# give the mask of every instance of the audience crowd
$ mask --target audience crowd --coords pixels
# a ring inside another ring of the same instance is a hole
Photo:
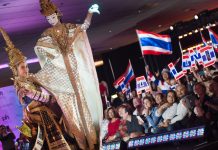
[[[172,131],[187,128],[203,125],[205,125],[205,135],[207,140],[214,140],[218,138],[218,76],[216,76],[216,69],[213,67],[198,69],[192,69],[192,71],[182,78],[177,81],[172,79],[168,69],[163,69],[160,75],[156,72],[155,76],[150,72],[148,67],[146,67],[147,79],[151,88],[150,92],[145,92],[141,94],[137,94],[133,89],[129,95],[119,92],[117,94],[117,98],[113,99],[106,98],[103,93],[102,100],[106,103],[110,103],[110,106],[104,107],[104,119],[101,125],[101,138],[103,142],[110,142],[116,140],[120,140],[127,141],[131,138]]]

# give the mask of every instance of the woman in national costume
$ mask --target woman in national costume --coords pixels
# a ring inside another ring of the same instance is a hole
[[[34,75],[36,81],[44,87],[55,96],[55,98],[63,113],[66,126],[69,133],[76,138],[77,143],[81,149],[93,149],[99,140],[97,137],[97,131],[99,131],[99,126],[102,119],[103,112],[102,111],[102,104],[100,95],[96,70],[91,49],[86,32],[90,24],[93,13],[99,13],[98,9],[98,5],[92,5],[84,22],[82,25],[67,23],[61,23],[60,18],[60,14],[56,6],[49,0],[40,0],[41,12],[52,26],[43,32],[34,49],[38,57],[42,69],[38,73]]]
[[[53,98],[48,93],[42,92],[42,88],[33,81],[32,74],[29,74],[29,70],[26,62],[26,58],[19,49],[14,46],[6,32],[0,27],[0,31],[6,43],[6,52],[8,53],[9,61],[9,65],[13,73],[14,79],[14,84],[19,100],[23,107],[23,121],[24,125],[18,129],[27,137],[35,143],[30,143],[30,149],[39,150],[43,148],[43,144],[45,139],[48,147],[43,149],[53,149],[51,150],[57,149],[70,150],[70,148],[64,137],[56,118],[57,118],[51,110],[46,106]],[[38,133],[37,137],[32,137],[32,130],[36,130],[34,129],[38,128]]]

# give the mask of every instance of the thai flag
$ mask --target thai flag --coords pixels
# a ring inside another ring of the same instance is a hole
[[[218,50],[218,35],[213,31],[209,28],[209,30],[208,28],[210,38],[212,42],[213,46],[217,52]]]
[[[131,82],[135,77],[133,69],[130,60],[126,70],[124,74],[123,74],[114,82],[114,86],[118,91],[122,91],[124,93],[128,90],[127,88],[127,84]]]
[[[151,33],[138,30],[136,30],[138,37],[141,49],[143,55],[149,55],[147,54],[154,55],[169,54],[173,54],[172,53],[171,39],[170,36],[166,35],[160,35],[155,33]]]
[[[204,37],[201,31],[200,32],[201,38],[204,45],[202,46],[207,46],[208,45],[205,38]]]

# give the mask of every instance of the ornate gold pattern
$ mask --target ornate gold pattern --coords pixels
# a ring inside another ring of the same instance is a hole
[[[63,60],[66,68],[59,68],[53,64],[53,60],[48,59],[42,69],[42,70],[35,74],[35,77],[38,83],[42,84],[47,90],[54,94],[57,99],[58,104],[61,108],[65,118],[66,118],[67,122],[66,124],[71,133],[73,133],[81,149],[87,149],[86,139],[88,141],[89,149],[94,149],[94,146],[97,142],[97,137],[95,128],[93,123],[92,118],[85,99],[83,91],[78,73],[77,62],[72,47],[77,31],[76,25],[68,26],[67,24],[63,24],[60,26],[54,27],[46,30],[43,34],[43,38],[49,37],[53,40],[51,44],[49,38],[48,42],[41,40],[37,43],[37,47],[39,46],[48,47],[45,45],[49,45],[50,49],[52,44],[56,51],[57,52],[63,54]],[[68,35],[70,29],[74,31],[73,36]],[[45,55],[45,53],[41,53],[41,55]],[[61,82],[61,88],[59,87]],[[39,53],[42,51],[38,51]]]
[[[5,49],[8,54],[9,60],[9,64],[10,68],[12,71],[14,76],[17,76],[17,70],[16,68],[19,63],[27,61],[26,60],[26,58],[20,50],[15,47],[13,43],[10,39],[10,38],[7,33],[6,33],[4,29],[0,28],[0,32],[1,32],[4,39],[6,43],[6,47],[7,46]]]
[[[48,16],[54,14],[52,13],[57,13],[58,11],[56,5],[55,7],[55,3],[54,5],[50,0],[40,0],[41,11],[40,9],[41,14],[45,15],[43,16]]]

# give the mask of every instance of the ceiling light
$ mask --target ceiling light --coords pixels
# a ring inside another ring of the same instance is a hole
[[[182,39],[183,38],[182,34],[180,37],[179,35],[179,39]]]
[[[203,28],[200,28],[200,31],[203,31]]]
[[[171,32],[174,28],[173,26],[170,26],[170,27]]]
[[[184,37],[187,37],[187,34],[184,34]]]
[[[198,15],[195,15],[194,18],[196,20],[198,20],[199,16],[198,18]]]
[[[94,62],[96,67],[102,66],[104,64],[103,60],[98,60],[100,61],[96,61]]]
[[[192,35],[192,32],[187,33],[190,35]]]
[[[193,32],[198,33],[198,29],[197,29]]]

